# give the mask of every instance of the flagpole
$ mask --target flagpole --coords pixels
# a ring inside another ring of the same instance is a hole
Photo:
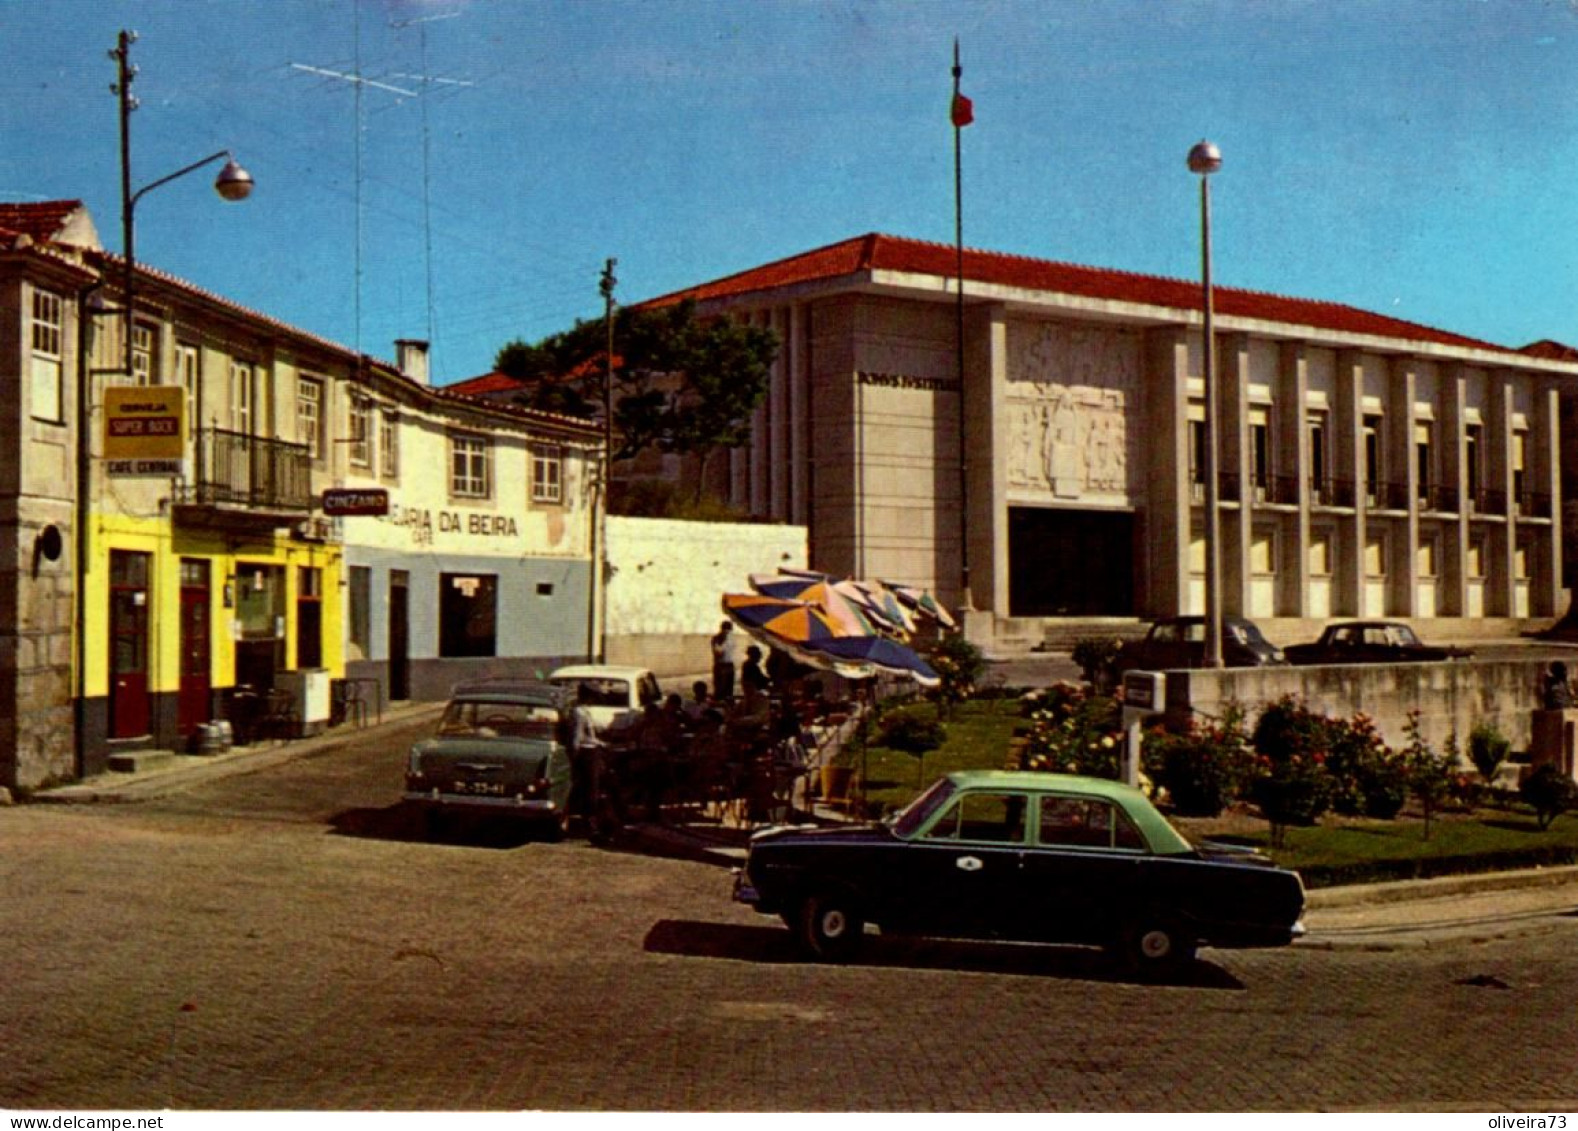
[[[970,562],[968,535],[968,449],[965,433],[964,266],[962,221],[962,130],[966,115],[961,112],[960,80],[962,75],[959,42],[955,36],[952,73],[953,81],[953,96],[950,106],[950,118],[954,128],[955,244],[956,258],[956,373],[958,405],[959,481],[959,516],[961,609],[972,609]]]

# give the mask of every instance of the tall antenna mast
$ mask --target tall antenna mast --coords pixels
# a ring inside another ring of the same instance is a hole
[[[435,336],[431,206],[431,138],[428,109],[428,100],[424,98],[420,104],[422,139],[422,164],[424,251],[427,320],[426,337],[431,346]],[[472,83],[460,80],[436,78],[428,72],[426,24],[459,16],[461,12],[455,11],[391,22],[391,26],[399,30],[416,25],[419,34],[420,74],[396,76],[401,78],[421,82],[426,89],[439,85],[454,87],[470,87]]]

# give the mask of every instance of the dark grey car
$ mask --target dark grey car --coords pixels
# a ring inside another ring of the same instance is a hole
[[[1157,671],[1205,666],[1205,618],[1201,616],[1179,616],[1156,620],[1143,640],[1127,642],[1119,651],[1115,664],[1116,671],[1141,670]],[[1225,667],[1253,667],[1288,663],[1282,651],[1268,641],[1253,622],[1239,616],[1224,616],[1222,620],[1222,653]]]

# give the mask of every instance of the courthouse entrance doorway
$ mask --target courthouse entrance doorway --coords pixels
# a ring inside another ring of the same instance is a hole
[[[1013,617],[1135,617],[1135,579],[1137,567],[1136,522],[1133,512],[1020,507],[1009,510],[1009,615]]]

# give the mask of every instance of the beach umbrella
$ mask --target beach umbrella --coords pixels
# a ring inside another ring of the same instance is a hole
[[[729,618],[755,640],[769,647],[782,650],[797,662],[851,679],[866,679],[875,673],[869,665],[846,661],[814,649],[815,643],[837,639],[837,629],[819,608],[804,602],[753,594],[725,594],[722,598],[722,609]]]
[[[824,656],[841,663],[864,665],[879,671],[911,678],[924,687],[931,688],[940,685],[940,676],[920,655],[907,646],[885,637],[868,636],[864,637],[837,637],[808,644],[805,650],[810,654]]]
[[[931,618],[944,628],[952,629],[957,626],[955,619],[934,597],[928,590],[919,587],[901,584],[885,583],[887,588],[891,592],[905,605]]]
[[[877,617],[892,627],[894,632],[906,639],[914,632],[915,626],[913,617],[906,606],[884,582],[861,579],[848,581],[847,585],[862,594],[866,602],[875,610]]]
[[[810,578],[778,574],[752,574],[749,578],[750,586],[761,595],[804,602],[817,606],[837,628],[840,636],[870,636],[874,630],[870,621],[850,599],[838,590],[830,579],[815,580]]]
[[[752,593],[748,594],[725,594],[722,598],[722,607],[725,614],[750,635],[770,645],[797,648],[816,641],[835,639],[839,634],[837,627],[820,608],[806,602]]]

